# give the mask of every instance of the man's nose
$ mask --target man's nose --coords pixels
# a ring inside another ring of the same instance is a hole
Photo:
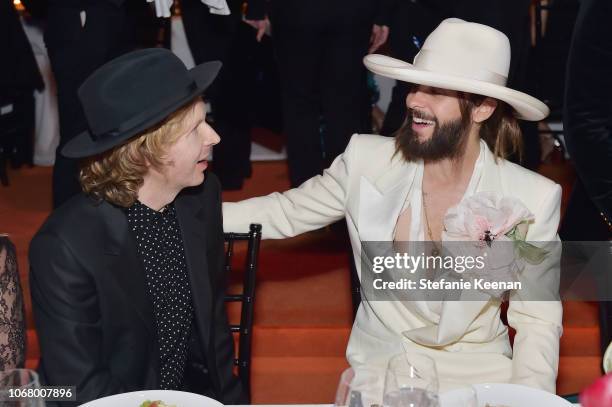
[[[409,92],[406,98],[406,106],[411,109],[418,108],[422,108],[425,106],[428,94],[418,87]]]
[[[209,127],[206,132],[206,135],[204,141],[206,146],[207,145],[215,145],[219,143],[220,141],[220,137],[212,127]]]

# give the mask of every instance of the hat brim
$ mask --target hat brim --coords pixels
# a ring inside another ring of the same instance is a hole
[[[446,89],[471,93],[491,97],[505,102],[514,108],[516,118],[531,121],[539,121],[547,117],[550,112],[549,108],[541,101],[525,93],[502,86],[482,81],[419,69],[412,64],[390,57],[378,54],[364,56],[364,64],[371,71],[379,75],[406,82]]]
[[[198,65],[189,70],[189,74],[193,79],[196,86],[189,92],[175,100],[170,101],[166,100],[159,100],[160,106],[145,119],[137,125],[123,132],[118,136],[102,140],[94,141],[89,130],[84,131],[68,142],[61,150],[62,155],[69,158],[84,158],[102,153],[114,147],[122,144],[134,136],[152,127],[161,122],[172,113],[189,102],[198,95],[203,93],[214,80],[222,66],[221,62],[217,61],[213,61]]]

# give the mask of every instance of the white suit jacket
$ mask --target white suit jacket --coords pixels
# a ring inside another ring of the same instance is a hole
[[[497,382],[514,382],[554,392],[559,358],[559,340],[562,330],[562,307],[559,301],[521,301],[511,296],[507,315],[509,325],[516,329],[513,351],[510,346],[506,327],[500,319],[500,300],[472,302],[447,302],[442,304],[439,313],[432,312],[421,302],[380,301],[362,302],[355,320],[347,349],[347,357],[351,365],[368,364],[384,367],[390,357],[403,351],[429,354],[435,359],[440,377],[468,383]],[[341,219],[346,219],[359,277],[361,241],[392,241],[395,226],[421,163],[407,163],[395,151],[394,139],[371,135],[354,135],[346,149],[321,176],[314,177],[296,189],[223,205],[224,228],[227,233],[247,231],[250,222],[263,224],[263,238],[286,238],[319,228]],[[515,197],[522,201],[535,216],[526,236],[528,241],[558,241],[557,230],[560,213],[561,187],[548,179],[505,160],[495,160],[489,148],[484,148],[482,173],[476,192],[492,191]],[[554,260],[546,267],[559,268]]]

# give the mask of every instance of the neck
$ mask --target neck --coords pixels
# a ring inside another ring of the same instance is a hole
[[[453,185],[458,186],[470,179],[472,173],[480,152],[480,140],[478,136],[471,133],[464,147],[463,153],[457,157],[450,159],[445,159],[432,162],[424,162],[424,183],[439,185]]]
[[[174,201],[179,192],[167,187],[163,183],[158,180],[152,179],[151,177],[145,176],[142,186],[138,189],[138,200],[145,205],[154,210],[158,211],[170,203]]]

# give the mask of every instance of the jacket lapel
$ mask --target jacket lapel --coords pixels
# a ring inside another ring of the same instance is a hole
[[[195,316],[201,337],[206,349],[209,343],[210,333],[210,322],[212,318],[212,295],[210,275],[207,256],[206,217],[211,210],[207,210],[202,202],[198,197],[188,194],[180,194],[175,203],[176,210],[182,234],[186,260],[190,279]]]
[[[481,180],[477,188],[477,192],[487,191],[498,192],[503,192],[503,185],[500,173],[500,169],[495,160],[494,154],[493,154],[485,143],[484,154],[484,160]]]
[[[393,241],[393,232],[401,210],[414,181],[418,166],[423,164],[407,163],[395,156],[388,168],[382,171],[381,175],[372,181],[363,175],[360,180],[359,199],[358,225],[361,241]]]
[[[152,305],[147,293],[147,286],[144,268],[139,258],[135,241],[129,229],[127,218],[122,210],[103,201],[101,205],[109,238],[105,240],[104,247],[105,258],[108,263],[107,269],[113,275],[118,287],[130,301],[151,335],[156,335]]]

